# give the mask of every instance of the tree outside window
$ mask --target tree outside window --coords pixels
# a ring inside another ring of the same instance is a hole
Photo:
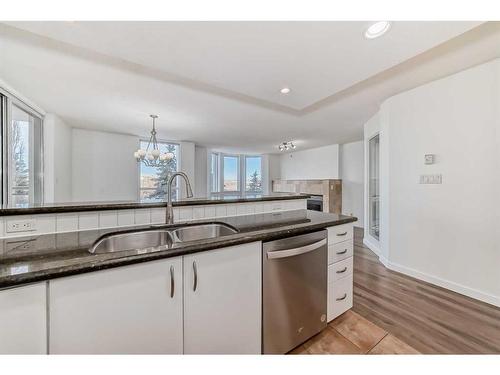
[[[161,153],[170,152],[174,154],[173,158],[167,161],[162,165],[158,167],[149,167],[143,164],[140,167],[140,200],[144,202],[166,201],[167,185],[168,179],[172,173],[178,171],[178,163],[179,145],[170,143],[160,142],[158,144]],[[172,198],[173,200],[177,199],[177,182],[175,179],[172,188]],[[141,148],[144,149],[147,147],[147,141],[141,141]]]

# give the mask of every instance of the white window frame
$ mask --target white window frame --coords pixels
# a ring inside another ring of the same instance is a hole
[[[250,193],[257,194],[263,194],[265,181],[264,180],[263,172],[264,168],[264,157],[260,154],[247,154],[225,153],[213,151],[209,152],[210,157],[207,166],[209,169],[207,174],[209,179],[208,184],[208,190],[210,195],[238,195]],[[262,188],[260,192],[250,192],[246,190],[246,158],[259,157],[261,161],[261,168],[260,168],[262,184]],[[238,170],[237,174],[238,182],[238,190],[232,191],[224,191],[224,157],[238,157]],[[218,163],[217,168],[219,188],[217,192],[212,185],[211,173],[210,173],[212,153],[218,155]]]
[[[237,154],[229,154],[221,153],[219,166],[220,165],[219,175],[220,179],[220,193],[227,195],[241,194],[242,190],[241,177],[241,170],[242,172],[241,163],[241,155]],[[234,157],[238,159],[237,170],[237,175],[238,189],[233,191],[224,191],[224,173],[225,163],[224,159],[227,157]]]

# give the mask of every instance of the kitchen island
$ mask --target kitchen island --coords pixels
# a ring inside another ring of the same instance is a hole
[[[283,212],[258,214],[194,221],[181,225],[150,225],[48,234],[2,239],[2,249],[9,249],[0,258],[0,319],[6,340],[0,346],[0,352],[59,353],[261,353],[262,243],[328,229],[328,264],[325,257],[324,269],[328,271],[329,294],[334,292],[330,287],[330,259],[336,256],[333,251],[352,257],[352,224],[356,219],[352,217],[304,210],[292,210]],[[92,255],[88,250],[97,239],[110,233],[170,229],[214,222],[223,223],[236,229],[237,233],[221,237],[173,244],[167,248],[145,248]],[[349,308],[349,288],[341,292],[346,295],[340,302],[342,308]],[[329,299],[329,310],[334,311],[337,307]],[[27,325],[30,329],[23,329],[24,335],[18,336],[19,329]],[[346,279],[352,284],[352,273],[346,272]],[[339,242],[345,246],[346,250],[337,251]],[[10,332],[14,341],[8,340]]]

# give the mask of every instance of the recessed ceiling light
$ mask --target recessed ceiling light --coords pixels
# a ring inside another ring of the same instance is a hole
[[[375,23],[368,27],[364,34],[366,38],[371,39],[373,39],[381,36],[387,32],[390,28],[391,26],[391,22],[387,21],[380,21]]]
[[[280,91],[282,94],[289,94],[291,91],[291,89],[287,87],[282,88]]]

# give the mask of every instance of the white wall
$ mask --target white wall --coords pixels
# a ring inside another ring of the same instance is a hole
[[[388,215],[387,226],[381,228],[388,241],[387,265],[391,268],[487,302],[500,306],[500,200],[498,192],[500,185],[500,116],[499,102],[500,59],[478,66],[390,98],[382,106],[380,112],[380,128],[385,132],[381,138],[386,144],[384,151],[387,155],[380,166],[387,168],[387,173],[380,173],[387,184],[387,203],[382,210],[383,214]],[[439,185],[422,185],[418,183],[420,174],[442,174],[443,183]],[[437,162],[433,165],[424,165],[424,156],[427,152],[436,154]]]
[[[208,185],[208,148],[200,146],[195,146],[195,177],[194,179],[195,183],[195,187],[194,191],[195,197],[207,197]]]
[[[49,113],[45,115],[43,127],[44,155],[44,202],[49,203],[71,202],[72,198],[72,128],[54,114]]]
[[[263,177],[263,194],[268,194],[272,193],[272,181],[276,180],[281,178],[281,155],[277,154],[267,154],[262,156],[263,164],[263,169],[262,173]]]
[[[136,161],[132,156],[139,144],[139,137],[73,128],[72,136],[72,171],[73,201],[90,201],[138,200],[139,179],[139,169]]]
[[[180,171],[184,172],[188,177],[192,187],[194,193],[196,190],[196,186],[195,159],[195,145],[193,142],[181,141],[180,144]],[[181,188],[180,192],[180,196],[185,199],[186,193],[185,185],[183,180],[179,179]]]
[[[285,153],[281,155],[280,164],[281,162],[281,179],[335,179],[339,178],[339,146],[336,144],[327,146],[300,151]]]
[[[354,223],[356,227],[364,227],[364,141],[359,141],[346,144],[340,145],[339,151],[340,161],[340,177],[342,180],[342,213],[348,215],[357,217],[358,221]]]

